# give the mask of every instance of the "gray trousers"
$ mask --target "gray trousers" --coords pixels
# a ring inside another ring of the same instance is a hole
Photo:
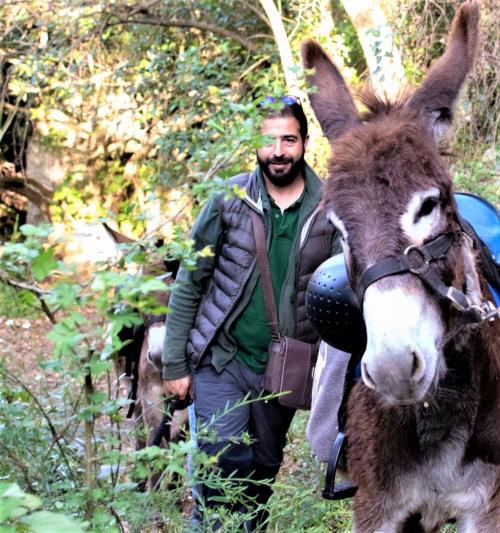
[[[199,431],[198,446],[209,455],[214,455],[225,449],[219,458],[219,465],[225,476],[235,473],[236,477],[256,480],[269,479],[274,480],[278,472],[283,459],[283,449],[286,443],[286,435],[296,410],[281,405],[276,399],[268,400],[259,400],[232,407],[246,398],[254,399],[262,394],[261,381],[263,375],[255,373],[234,359],[219,374],[212,365],[209,358],[205,359],[193,375],[194,403]],[[266,503],[272,492],[271,487],[249,483],[247,493],[259,504]],[[207,487],[202,487],[201,493],[205,504],[211,506],[210,497],[218,494]],[[239,437],[246,432],[251,436],[251,443],[235,441],[234,437]],[[210,433],[215,432],[217,439],[203,438],[204,428],[208,428]]]

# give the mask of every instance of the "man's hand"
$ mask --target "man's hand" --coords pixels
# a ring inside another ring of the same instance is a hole
[[[163,381],[163,389],[166,396],[172,396],[177,398],[181,400],[185,399],[188,394],[193,398],[191,387],[191,374],[182,378]]]

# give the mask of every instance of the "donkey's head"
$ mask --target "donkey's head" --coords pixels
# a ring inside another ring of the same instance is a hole
[[[420,88],[411,96],[397,103],[383,102],[373,95],[365,94],[362,100],[368,111],[363,115],[358,114],[342,76],[319,45],[312,41],[306,42],[302,49],[304,66],[315,71],[307,78],[318,90],[310,95],[311,104],[332,147],[328,181],[324,190],[323,205],[333,223],[340,231],[351,285],[361,299],[367,330],[367,346],[362,361],[362,373],[365,384],[381,392],[390,403],[411,403],[424,400],[447,370],[442,348],[447,335],[460,319],[450,302],[438,297],[426,281],[410,272],[393,272],[380,278],[373,269],[366,275],[365,270],[389,258],[404,258],[419,262],[420,252],[404,254],[408,247],[430,244],[429,248],[435,247],[436,238],[444,235],[442,249],[432,261],[432,276],[445,287],[456,287],[474,301],[480,302],[481,295],[472,249],[461,235],[452,193],[452,182],[441,157],[439,145],[450,124],[459,91],[473,62],[477,41],[479,13],[475,3],[462,4],[455,17],[445,53],[430,70]]]

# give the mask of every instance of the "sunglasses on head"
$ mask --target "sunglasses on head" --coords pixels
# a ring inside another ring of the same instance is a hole
[[[281,97],[266,96],[259,104],[260,107],[265,107],[270,105],[279,103],[280,102],[286,106],[297,105],[301,106],[301,102],[299,97],[292,95],[285,95]]]

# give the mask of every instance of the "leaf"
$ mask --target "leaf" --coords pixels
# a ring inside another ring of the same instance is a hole
[[[23,224],[19,229],[22,234],[27,237],[46,237],[50,232],[50,226],[43,224],[37,226],[29,224]]]
[[[88,364],[91,374],[95,377],[105,374],[112,366],[112,362],[108,360],[101,360],[95,357],[94,356]]]
[[[80,525],[75,521],[65,516],[46,511],[38,511],[22,519],[22,522],[29,526],[31,531],[34,533],[53,533],[57,532],[72,533],[83,533],[84,531]]]
[[[36,280],[41,281],[45,279],[50,273],[53,270],[57,267],[57,263],[54,258],[54,252],[51,248],[43,251],[31,262],[31,270]]]
[[[41,506],[41,499],[31,494],[25,493],[16,483],[12,483],[0,496],[3,498],[7,497],[12,498],[23,498],[23,506],[33,510]]]
[[[16,509],[22,509],[24,501],[23,498],[6,498],[1,500],[0,501],[0,523],[4,522],[10,518]]]
[[[107,395],[105,392],[99,391],[101,392],[96,392],[90,395],[90,398],[93,404],[100,404],[107,400]]]
[[[212,247],[208,245],[206,246],[198,252],[198,256],[204,258],[208,257],[212,257],[214,254],[211,248]]]
[[[63,323],[56,323],[47,335],[47,339],[51,340],[54,344],[54,353],[56,356],[62,354],[73,354],[76,346],[77,346],[82,342],[85,337],[83,334],[76,332]]]
[[[155,278],[143,281],[140,286],[140,290],[144,295],[150,292],[159,291],[168,291],[168,286],[162,281]]]

